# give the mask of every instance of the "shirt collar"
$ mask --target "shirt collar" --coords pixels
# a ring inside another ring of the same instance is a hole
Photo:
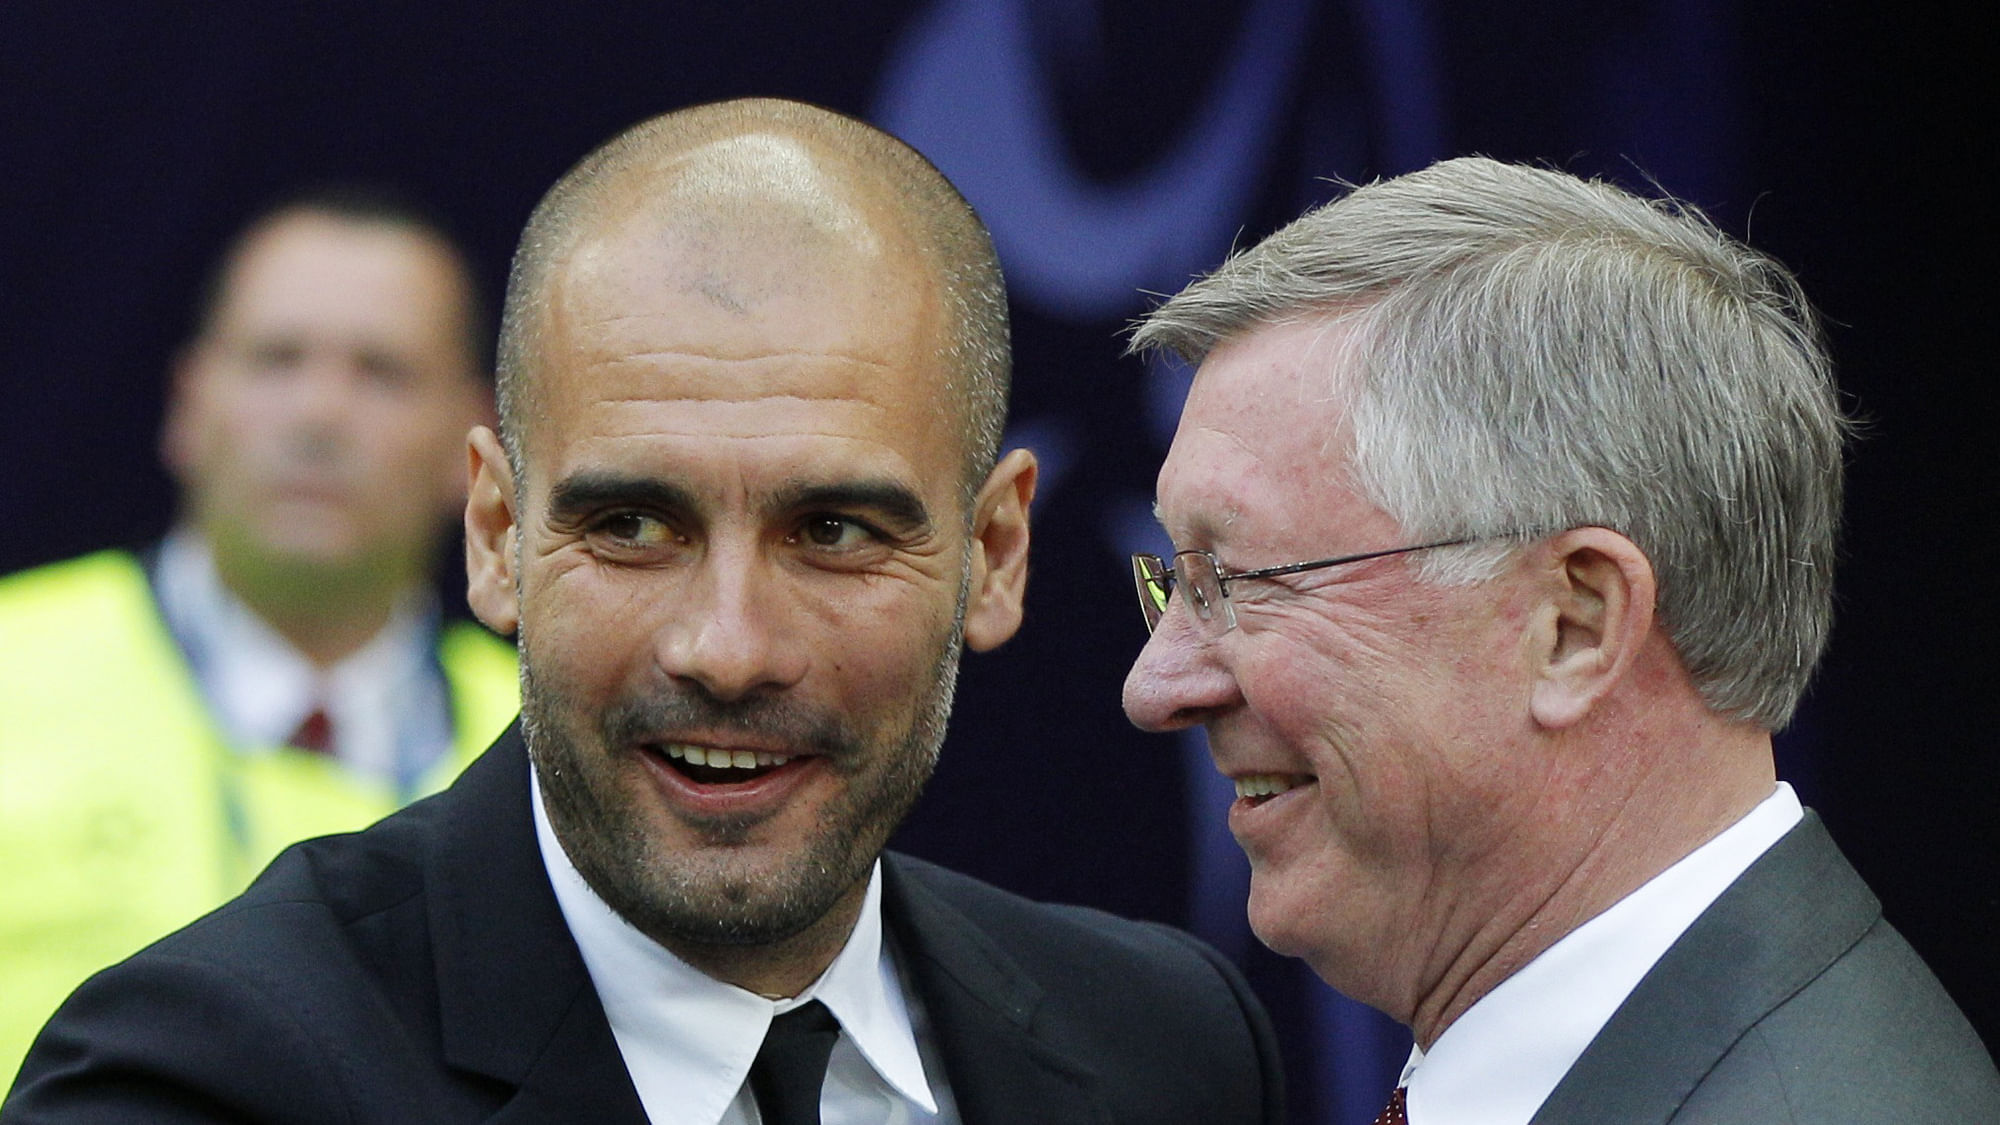
[[[1651,967],[1709,906],[1764,852],[1803,818],[1803,809],[1790,786],[1780,781],[1773,793],[1737,822],[1591,920],[1566,935],[1471,1006],[1439,1036],[1428,1052],[1415,1048],[1403,1074],[1410,1120],[1468,1125],[1525,1125]]]
[[[383,628],[364,646],[328,670],[320,670],[225,586],[216,568],[211,547],[200,534],[185,526],[170,533],[160,546],[154,575],[163,615],[189,659],[202,690],[231,744],[251,753],[280,746],[315,708],[323,708],[334,723],[336,757],[356,772],[386,780],[403,780],[399,773],[426,764],[450,742],[449,711],[428,643],[436,628],[437,607],[420,591],[402,601]]]
[[[929,1114],[939,1109],[925,1076],[909,1011],[894,964],[883,942],[880,861],[874,864],[856,928],[823,975],[797,997],[774,1001],[705,975],[635,929],[597,896],[572,864],[550,827],[539,786],[530,778],[536,837],[560,908],[581,953],[640,1098],[654,1120],[717,1123],[738,1096],[773,1016],[818,998],[841,1023],[842,1042],[851,1044],[880,1081]]]

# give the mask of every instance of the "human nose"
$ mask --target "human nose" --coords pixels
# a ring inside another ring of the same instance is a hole
[[[734,552],[709,552],[698,566],[661,631],[656,656],[659,667],[670,677],[696,683],[718,700],[734,700],[788,688],[802,678],[808,658],[807,647],[786,636],[783,588],[753,559]]]
[[[1124,681],[1122,703],[1129,720],[1141,729],[1158,732],[1173,731],[1208,722],[1240,701],[1233,677],[1218,661],[1205,627],[1185,604],[1171,604],[1159,620]]]
[[[291,376],[280,388],[295,440],[308,448],[316,449],[355,424],[358,398],[358,379],[352,364],[336,356],[313,353],[303,358]]]

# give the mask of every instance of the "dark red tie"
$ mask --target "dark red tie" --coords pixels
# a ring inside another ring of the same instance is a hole
[[[331,754],[333,750],[333,733],[331,721],[324,709],[316,707],[303,719],[287,741],[287,745],[320,754]]]
[[[1372,1125],[1409,1125],[1406,1113],[1406,1088],[1399,1086],[1393,1093],[1387,1105],[1374,1121]]]

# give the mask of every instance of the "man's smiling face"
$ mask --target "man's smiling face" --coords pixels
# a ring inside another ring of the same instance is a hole
[[[1474,900],[1511,889],[1507,835],[1523,804],[1537,799],[1532,763],[1509,760],[1506,743],[1526,730],[1527,653],[1517,644],[1523,606],[1507,578],[1465,587],[1418,583],[1412,558],[1397,556],[1229,587],[1237,628],[1221,633],[1196,620],[1177,593],[1127,680],[1124,705],[1135,724],[1159,731],[1204,724],[1217,768],[1240,783],[1229,825],[1253,865],[1249,912],[1254,931],[1273,950],[1306,958],[1335,987],[1400,1017],[1453,953]],[[1412,545],[1416,540],[1358,492],[1350,474],[1351,443],[1327,364],[1338,361],[1341,328],[1306,322],[1259,327],[1217,348],[1200,369],[1158,484],[1158,515],[1178,549],[1209,549],[1229,571]]]
[[[747,223],[666,221],[644,212],[604,224],[569,253],[550,291],[518,490],[516,577],[524,670],[524,720],[557,836],[594,889],[639,928],[665,943],[744,944],[783,940],[859,896],[872,861],[930,774],[950,706],[973,554],[960,492],[964,459],[956,416],[942,401],[945,314],[935,280],[912,249],[880,234],[864,215],[758,213]]]

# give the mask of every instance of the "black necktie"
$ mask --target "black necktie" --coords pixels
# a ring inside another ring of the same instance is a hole
[[[829,1057],[839,1033],[839,1023],[822,1003],[816,1000],[774,1018],[750,1071],[749,1080],[765,1125],[820,1125],[820,1096]]]

